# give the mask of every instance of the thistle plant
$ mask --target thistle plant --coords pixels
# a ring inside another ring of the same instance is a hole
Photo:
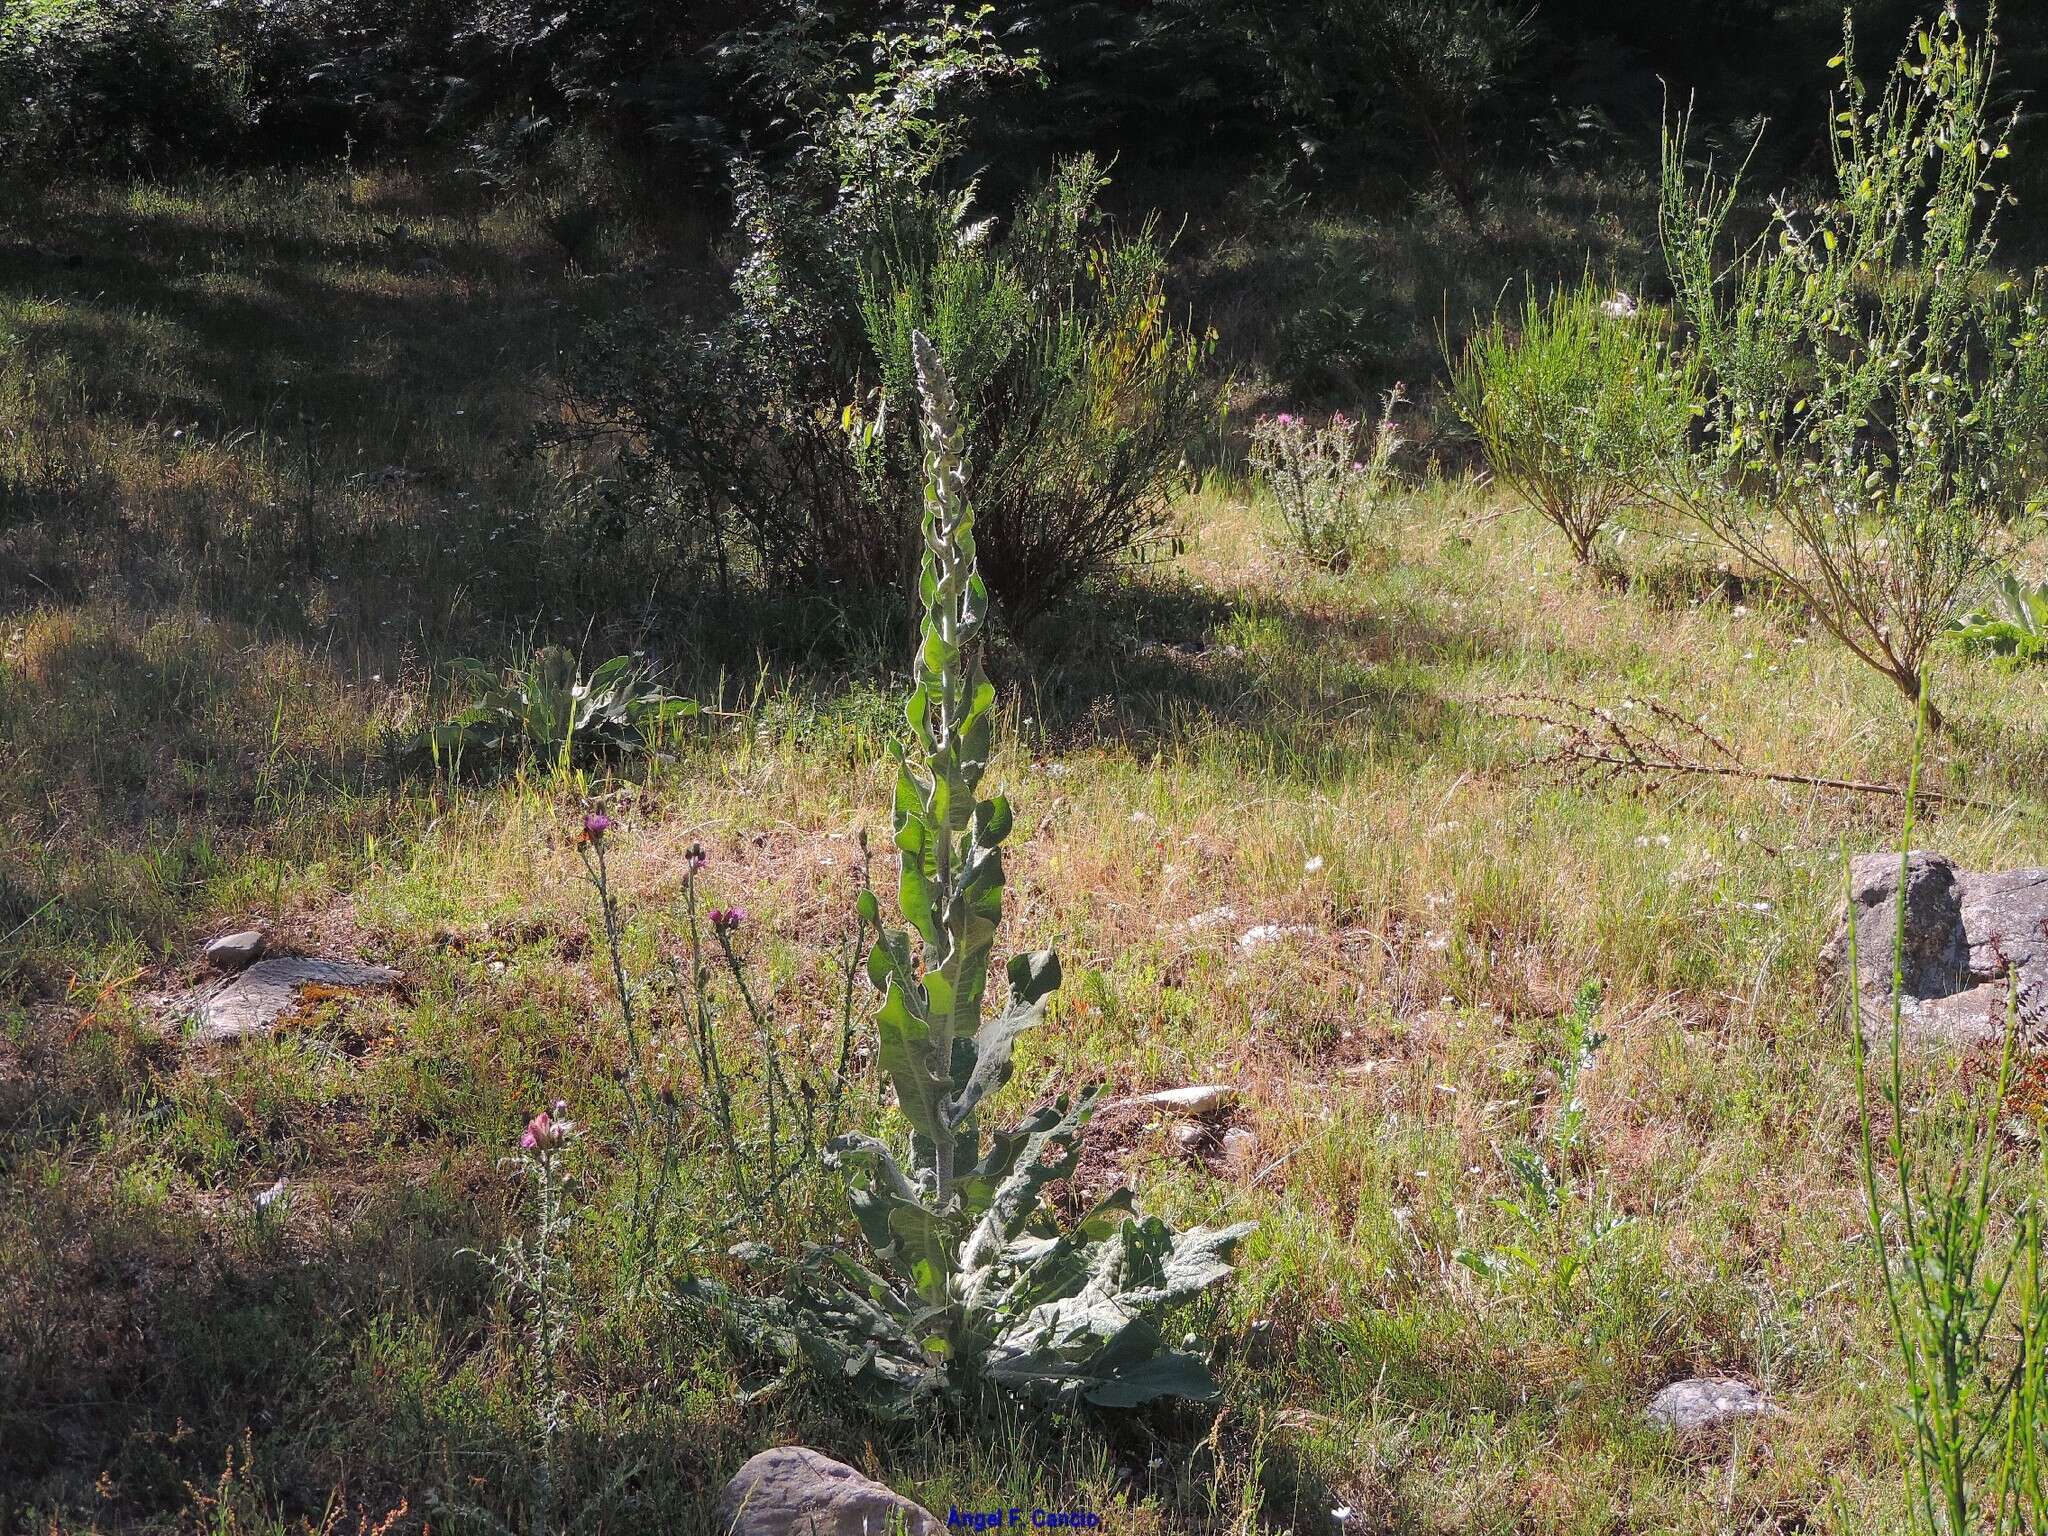
[[[1772,576],[1840,642],[1914,702],[1929,693],[1929,662],[1959,598],[1993,567],[2014,524],[2034,509],[2042,428],[2048,421],[2048,353],[2041,344],[2038,283],[2023,286],[1996,269],[1995,215],[2008,196],[1989,181],[1992,163],[2007,156],[2011,122],[1992,118],[1993,44],[1965,36],[1952,4],[1911,42],[1875,101],[1857,79],[1846,22],[1840,99],[1831,137],[1835,190],[1808,206],[1773,198],[1766,229],[1730,254],[1725,231],[1744,196],[1743,173],[1692,182],[1686,169],[1687,117],[1665,136],[1660,227],[1679,312],[1708,391],[1699,449],[1670,495],[1734,552]]]
[[[533,1230],[509,1237],[498,1256],[482,1255],[495,1271],[510,1303],[523,1313],[528,1394],[535,1411],[534,1497],[529,1512],[529,1536],[550,1536],[557,1529],[558,1487],[558,1441],[568,1419],[569,1397],[562,1384],[559,1360],[575,1317],[567,1246],[572,1219],[565,1198],[564,1153],[577,1131],[562,1100],[531,1117],[520,1136],[521,1165],[534,1181],[536,1204]]]
[[[893,799],[902,928],[886,927],[872,891],[861,893],[861,916],[878,930],[867,973],[882,996],[875,1014],[879,1058],[909,1129],[907,1161],[883,1138],[855,1133],[833,1140],[828,1157],[846,1172],[854,1215],[874,1260],[865,1264],[840,1248],[817,1246],[780,1268],[779,1296],[746,1298],[706,1282],[691,1293],[724,1304],[753,1335],[891,1414],[934,1399],[973,1404],[992,1386],[1037,1399],[1126,1406],[1164,1395],[1205,1398],[1216,1389],[1202,1360],[1167,1348],[1158,1314],[1224,1279],[1243,1226],[1178,1233],[1135,1212],[1130,1190],[1119,1190],[1063,1231],[1042,1206],[1046,1187],[1073,1173],[1100,1085],[1040,1107],[1012,1129],[982,1134],[981,1107],[1010,1078],[1017,1039],[1039,1021],[1061,975],[1052,951],[1017,956],[1006,966],[1007,998],[990,1014],[986,989],[1004,885],[1002,846],[1014,823],[1007,799],[979,794],[993,748],[995,690],[981,668],[979,641],[989,602],[977,566],[960,411],[936,349],[921,332],[913,340],[926,443],[920,641]],[[740,1257],[773,1263],[773,1256],[751,1246]]]
[[[858,1013],[855,994],[869,919],[857,920],[841,961],[835,1061],[830,1065],[786,1048],[791,1029],[757,994],[739,944],[747,913],[738,906],[701,907],[700,886],[710,858],[699,843],[687,848],[681,914],[687,974],[664,977],[680,991],[695,1079],[687,1082],[642,1006],[643,985],[630,977],[626,960],[626,913],[611,875],[610,850],[617,830],[610,816],[586,814],[576,845],[599,913],[596,927],[629,1058],[623,1080],[625,1124],[630,1151],[629,1259],[637,1266],[653,1258],[665,1234],[672,1201],[684,1185],[691,1126],[701,1119],[716,1129],[716,1160],[731,1198],[731,1213],[719,1230],[762,1230],[808,1218],[817,1192],[812,1173],[842,1123]],[[862,832],[859,884],[867,892],[867,838]]]
[[[1320,428],[1288,412],[1261,418],[1252,427],[1250,461],[1272,497],[1287,539],[1308,559],[1336,571],[1351,565],[1366,548],[1372,519],[1393,485],[1393,457],[1402,444],[1394,413],[1407,399],[1399,383],[1384,395],[1377,424],[1355,421],[1338,411]]]

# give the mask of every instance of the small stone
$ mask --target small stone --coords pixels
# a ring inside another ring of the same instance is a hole
[[[1141,1105],[1154,1105],[1190,1116],[1200,1117],[1216,1113],[1234,1103],[1238,1097],[1238,1089],[1232,1086],[1202,1085],[1161,1090],[1133,1097],[1125,1102]]]
[[[252,929],[225,934],[215,938],[206,944],[203,951],[204,960],[216,969],[226,972],[236,972],[246,968],[261,958],[267,946],[267,936],[261,931]]]
[[[730,1481],[720,1499],[714,1530],[718,1536],[862,1536],[900,1530],[906,1536],[942,1536],[945,1527],[925,1509],[838,1461],[799,1445],[766,1450],[751,1458]]]
[[[1222,1149],[1225,1159],[1234,1166],[1241,1169],[1248,1167],[1258,1154],[1259,1137],[1247,1127],[1233,1127],[1224,1133],[1222,1140]]]
[[[1213,927],[1234,922],[1237,916],[1236,908],[1228,904],[1223,904],[1200,913],[1188,919],[1185,926],[1192,931],[1200,931]]]
[[[1732,1419],[1773,1413],[1777,1411],[1765,1396],[1747,1383],[1725,1378],[1690,1378],[1669,1384],[1657,1393],[1645,1411],[1651,1422],[1683,1434],[1705,1429]]]
[[[1284,938],[1314,933],[1314,929],[1308,925],[1297,924],[1287,925],[1269,922],[1252,926],[1240,935],[1237,942],[1240,949],[1248,953],[1275,943]]]
[[[1172,1135],[1177,1146],[1185,1152],[1192,1153],[1198,1151],[1207,1136],[1204,1128],[1192,1122],[1183,1122],[1174,1128]]]

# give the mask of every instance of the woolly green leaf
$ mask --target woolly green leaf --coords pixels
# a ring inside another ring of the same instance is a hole
[[[881,1006],[876,1011],[879,1062],[896,1090],[901,1110],[918,1133],[934,1143],[944,1131],[942,1108],[950,1086],[947,1076],[940,1072],[930,1033],[898,976],[890,975]]]
[[[1168,1397],[1198,1402],[1212,1401],[1220,1391],[1204,1360],[1179,1351],[1164,1351],[1112,1367],[1082,1393],[1089,1402],[1099,1407],[1130,1407]]]

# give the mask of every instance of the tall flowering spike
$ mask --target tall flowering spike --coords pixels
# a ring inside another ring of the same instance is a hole
[[[987,595],[978,571],[973,530],[974,514],[968,500],[965,433],[955,392],[935,345],[921,332],[913,333],[913,352],[926,441],[923,536],[920,596],[924,611],[923,639],[918,660],[918,689],[907,706],[911,725],[928,754],[940,751],[944,729],[960,722],[973,703],[971,683],[983,683],[976,642],[987,608]]]
[[[979,637],[989,602],[977,568],[961,407],[934,344],[916,332],[913,349],[925,437],[925,480],[920,598],[923,620],[912,695],[905,710],[912,736],[901,746],[893,817],[899,858],[899,907],[922,952],[913,953],[909,932],[881,929],[869,962],[870,977],[885,994],[877,1015],[882,1060],[913,1130],[919,1169],[942,1199],[980,1155],[974,1107],[1008,1076],[1011,1042],[1037,1015],[1037,1004],[1058,978],[1050,957],[1012,967],[1012,1009],[984,1025],[982,1015],[991,949],[1000,918],[1003,875],[1000,845],[1011,829],[1011,810],[1003,797],[977,798],[992,746],[994,693],[980,662]]]

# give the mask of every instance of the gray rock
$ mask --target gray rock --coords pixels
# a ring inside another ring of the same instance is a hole
[[[901,1529],[905,1536],[941,1536],[945,1526],[924,1509],[838,1461],[802,1446],[787,1446],[761,1452],[750,1459],[731,1480],[720,1499],[715,1529],[719,1536],[881,1536]]]
[[[1901,1024],[1908,1041],[1933,1045],[1966,1045],[2003,1039],[2012,985],[2017,982],[2019,1043],[2031,1049],[2048,1048],[2048,868],[2024,868],[1998,873],[1972,873],[1937,854],[1915,850],[1906,861],[1904,944],[1899,956],[1902,977]],[[1893,960],[1899,911],[1900,861],[1898,854],[1870,854],[1851,860],[1851,909],[1857,952],[1856,988],[1866,1034],[1889,1037]],[[1847,969],[1850,927],[1846,921],[1820,956],[1824,966],[1840,974]]]
[[[389,967],[346,961],[298,958],[278,958],[260,961],[197,1001],[195,1038],[204,1041],[227,1040],[261,1032],[298,1007],[308,988],[363,990],[392,986],[401,979],[399,972]]]
[[[1238,1097],[1238,1090],[1233,1086],[1203,1085],[1161,1090],[1131,1097],[1123,1103],[1156,1106],[1186,1115],[1199,1117],[1215,1113],[1233,1104]]]
[[[1741,1381],[1717,1378],[1691,1378],[1668,1384],[1653,1397],[1645,1412],[1651,1422],[1680,1433],[1696,1432],[1734,1419],[1775,1413],[1779,1410],[1757,1389]]]
[[[243,970],[261,958],[267,945],[266,935],[258,929],[230,933],[217,937],[206,944],[203,951],[204,960],[216,969],[226,972],[233,972]]]

